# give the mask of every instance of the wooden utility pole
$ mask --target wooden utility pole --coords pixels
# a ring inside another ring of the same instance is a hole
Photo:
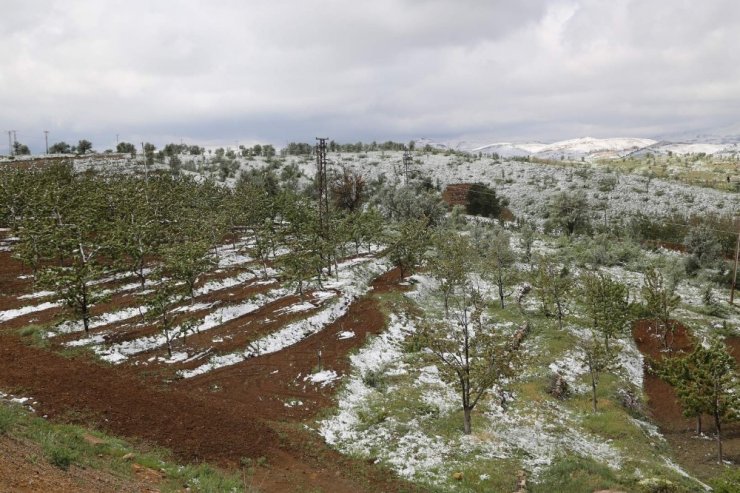
[[[9,153],[10,156],[13,156],[12,136],[12,130],[8,130],[7,133],[8,133]]]
[[[49,152],[48,141],[48,136],[49,132],[48,130],[44,130],[45,138],[45,145],[46,153],[48,156]]]

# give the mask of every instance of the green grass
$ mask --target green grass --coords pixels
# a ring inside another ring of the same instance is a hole
[[[558,492],[579,493],[593,493],[594,491],[610,489],[619,490],[624,490],[626,485],[623,480],[618,479],[614,471],[608,467],[593,460],[574,456],[566,456],[557,461],[541,475],[537,483],[532,484],[530,491],[534,493],[549,493]],[[630,487],[627,491],[633,491]]]
[[[75,425],[52,423],[32,415],[18,405],[0,401],[0,436],[5,434],[22,441],[28,441],[38,446],[44,455],[39,458],[65,471],[75,467],[99,470],[123,479],[133,479],[132,462],[163,473],[164,479],[156,486],[163,492],[182,491],[183,485],[187,485],[191,491],[206,493],[252,491],[248,484],[252,469],[247,467],[241,472],[227,473],[207,464],[183,465],[175,463],[170,452],[163,449],[149,447],[144,444],[135,447],[126,441]],[[133,459],[123,459],[132,454]]]
[[[714,493],[735,493],[740,491],[740,468],[734,467],[730,467],[720,476],[710,481],[710,485],[714,488]]]
[[[41,348],[45,348],[49,346],[49,340],[44,336],[48,331],[51,324],[32,324],[22,328],[18,331],[20,335],[28,340],[30,345]]]
[[[607,439],[616,440],[643,440],[643,432],[629,421],[624,411],[610,406],[603,405],[608,408],[595,413],[590,413],[582,419],[582,424],[584,428],[590,432]]]

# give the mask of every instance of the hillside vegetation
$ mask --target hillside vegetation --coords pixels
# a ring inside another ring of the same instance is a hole
[[[598,491],[702,491],[712,485],[733,492],[740,453],[737,365],[740,311],[729,302],[738,194],[695,184],[674,169],[674,156],[633,158],[608,164],[510,159],[386,143],[330,147],[327,196],[318,188],[311,146],[294,144],[281,153],[261,147],[209,151],[173,146],[141,156],[115,155],[33,162],[0,168],[0,225],[3,229],[0,304],[0,390],[24,400],[54,423],[74,422],[170,449],[180,461],[210,461],[235,473],[212,473],[238,490],[293,491],[307,486],[325,491]],[[36,440],[33,426],[58,426],[20,415],[3,402],[11,436]],[[448,183],[469,183],[465,206],[448,207],[440,198]],[[64,467],[119,468],[87,459],[87,448],[70,453]],[[186,469],[182,476],[166,471],[167,481],[197,483]],[[244,471],[262,460],[256,481],[245,482]],[[647,174],[633,160],[646,159],[647,168],[667,171]],[[75,428],[72,443],[86,432]]]

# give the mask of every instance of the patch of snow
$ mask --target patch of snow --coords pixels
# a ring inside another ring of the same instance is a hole
[[[387,262],[383,259],[365,259],[365,262],[353,262],[350,268],[340,269],[336,278],[326,282],[325,286],[342,291],[342,295],[334,303],[308,318],[304,320],[292,323],[273,333],[267,335],[249,344],[245,350],[238,352],[213,356],[209,362],[194,369],[180,372],[180,377],[189,378],[223,367],[237,364],[249,358],[276,352],[294,344],[320,331],[327,325],[331,323],[346,313],[352,301],[368,291],[370,282],[376,277],[387,269]]]
[[[144,315],[148,309],[145,305],[125,308],[114,312],[109,312],[99,316],[92,317],[89,321],[89,328],[95,328],[111,324],[138,316]],[[84,325],[82,321],[68,321],[59,325],[51,331],[47,332],[46,337],[53,337],[60,334],[67,334],[76,332],[80,332],[84,330]]]
[[[39,291],[33,293],[20,296],[19,295],[17,299],[21,300],[32,299],[42,298],[51,296],[55,294],[55,292],[51,291]]]
[[[320,384],[322,388],[327,386],[331,384],[341,377],[333,370],[323,370],[323,371],[305,376],[302,380],[316,384]]]
[[[217,309],[207,315],[192,328],[195,332],[203,332],[255,311],[263,306],[280,298],[287,294],[286,290],[281,288],[272,290],[265,294],[260,294],[249,300],[239,304],[226,306]],[[158,334],[150,336],[143,337],[105,347],[96,346],[94,350],[103,360],[113,363],[119,363],[133,355],[165,345],[167,340],[165,334]],[[183,328],[179,326],[172,329],[170,337],[173,341],[183,334]]]
[[[281,315],[283,314],[298,313],[305,311],[311,310],[316,308],[316,306],[309,302],[302,302],[287,306],[275,311],[276,314]]]
[[[30,305],[15,309],[0,311],[0,322],[5,322],[24,315],[54,308],[60,307],[62,303],[56,302],[46,302],[38,305]]]

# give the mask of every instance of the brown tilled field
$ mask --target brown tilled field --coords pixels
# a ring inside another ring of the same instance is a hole
[[[182,371],[193,370],[213,357],[245,350],[257,339],[320,312],[341,293],[336,288],[306,293],[304,299],[285,290],[266,295],[280,286],[276,279],[264,279],[250,262],[221,269],[201,279],[199,286],[240,275],[248,280],[198,294],[191,305],[184,301],[178,320],[187,317],[203,320],[216,309],[235,307],[253,298],[259,307],[176,341],[174,352],[188,355],[186,359],[168,358],[166,346],[154,343],[117,364],[103,363],[88,351],[73,349],[77,346],[103,348],[156,338],[160,329],[136,313],[135,307],[143,304],[137,288],[131,289],[134,278],[117,278],[100,285],[113,293],[107,301],[95,307],[93,315],[124,313],[108,320],[99,317],[87,335],[80,330],[46,334],[41,345],[19,330],[30,325],[53,328],[61,318],[61,307],[52,306],[16,316],[12,311],[25,306],[46,307],[52,297],[21,298],[33,289],[21,265],[12,259],[8,250],[0,253],[0,322],[0,389],[33,398],[37,414],[55,421],[79,423],[172,450],[179,459],[190,462],[210,461],[227,468],[236,468],[244,458],[265,458],[270,467],[258,469],[253,481],[263,491],[299,491],[316,488],[326,491],[412,491],[418,489],[371,464],[347,458],[333,451],[302,425],[333,404],[339,380],[315,383],[306,377],[321,370],[342,375],[348,371],[348,354],[363,343],[367,336],[384,330],[385,318],[378,306],[375,291],[399,290],[398,273],[392,271],[375,278],[368,293],[352,300],[345,312],[322,329],[281,350],[246,359],[190,378],[182,378]],[[79,491],[66,482],[32,483],[34,477],[48,474],[39,468],[14,468],[13,454],[0,456],[0,471],[14,469],[13,483],[0,479],[0,491],[34,483],[48,491]],[[92,484],[100,484],[100,491],[113,490],[104,478],[91,478]]]

